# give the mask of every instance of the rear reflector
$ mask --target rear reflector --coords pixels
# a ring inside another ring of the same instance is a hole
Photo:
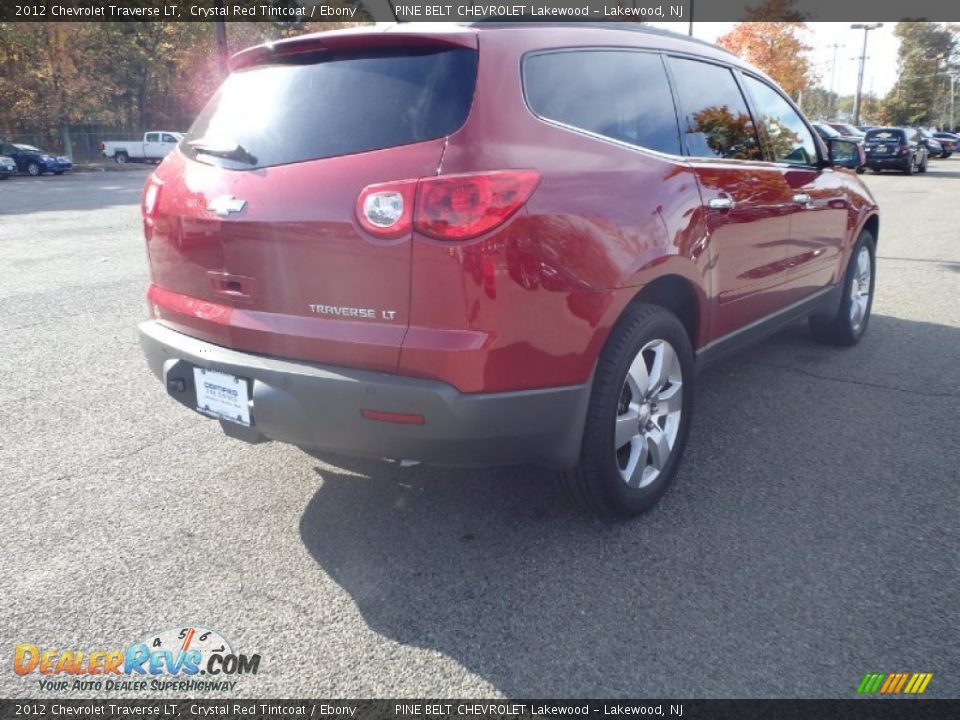
[[[357,201],[357,216],[360,223],[367,232],[380,238],[395,238],[409,233],[412,227],[414,202],[418,180],[404,180],[367,186],[360,194]]]
[[[527,202],[540,181],[540,174],[533,170],[508,170],[456,175],[447,175],[366,186],[357,199],[357,217],[364,229],[372,235],[385,238],[396,237],[410,232],[411,228],[435,239],[451,241],[466,240],[489,232],[505,222]]]
[[[142,208],[143,215],[149,219],[155,216],[158,205],[161,183],[151,175],[146,182],[143,195]]]
[[[425,425],[425,420],[424,416],[417,414],[408,414],[366,409],[362,409],[361,414],[365,419],[404,424],[417,425]]]

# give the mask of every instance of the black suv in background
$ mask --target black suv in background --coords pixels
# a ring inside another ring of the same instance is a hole
[[[931,158],[945,158],[949,156],[940,141],[930,131],[923,128],[917,128],[923,142],[926,147]]]
[[[865,135],[866,164],[874,173],[886,169],[896,169],[910,175],[916,172],[926,172],[929,160],[927,147],[918,131],[912,128],[886,127],[870,128]]]

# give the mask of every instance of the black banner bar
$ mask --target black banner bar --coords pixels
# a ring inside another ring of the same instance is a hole
[[[960,716],[960,700],[889,699],[826,700],[548,700],[212,700],[208,699],[136,700],[72,700],[64,699],[0,700],[0,718],[7,720],[18,718],[92,718],[107,720],[122,718],[158,718],[164,720],[178,720],[182,718],[210,718],[236,720],[271,720],[301,718],[317,718],[323,720],[543,720],[554,718],[592,718],[598,720],[636,720],[642,718],[676,718],[687,720],[883,720],[898,718],[917,720],[954,720]]]
[[[784,2],[756,0],[563,0],[224,0],[220,3],[214,0],[0,0],[0,21],[18,22],[23,21],[199,21],[257,22],[380,21],[462,22],[493,20],[512,22],[535,21],[561,22],[662,21],[690,22],[739,21],[785,21],[792,20],[845,22],[919,20],[949,22],[960,21],[960,3],[941,0],[911,0],[908,4],[898,0],[795,0]]]

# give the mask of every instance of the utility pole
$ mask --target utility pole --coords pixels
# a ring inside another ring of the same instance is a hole
[[[950,132],[956,132],[955,115],[955,76],[951,74],[950,77]]]
[[[213,22],[213,26],[217,49],[218,62],[221,78],[224,79],[228,74],[228,48],[226,35],[225,24],[223,20],[217,20]],[[214,0],[214,6],[218,11],[218,17],[223,17],[224,7],[224,0]]]
[[[833,47],[833,54],[831,74],[830,85],[829,92],[830,90],[830,116],[836,117],[838,108],[837,105],[835,93],[835,78],[838,49],[844,47],[843,44],[835,43],[827,47]]]
[[[851,29],[862,29],[864,32],[862,53],[860,58],[857,87],[857,91],[854,104],[854,119],[852,124],[857,127],[860,123],[861,99],[865,63],[867,51],[868,31],[882,27],[884,23],[859,23],[850,25]]]
[[[693,36],[694,10],[694,0],[690,0],[689,5],[688,35],[691,37]]]

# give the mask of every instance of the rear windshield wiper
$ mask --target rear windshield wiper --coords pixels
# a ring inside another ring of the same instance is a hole
[[[197,154],[204,154],[217,157],[234,160],[248,164],[253,165],[257,164],[257,158],[239,144],[232,147],[208,145],[201,141],[191,141],[186,144]]]

